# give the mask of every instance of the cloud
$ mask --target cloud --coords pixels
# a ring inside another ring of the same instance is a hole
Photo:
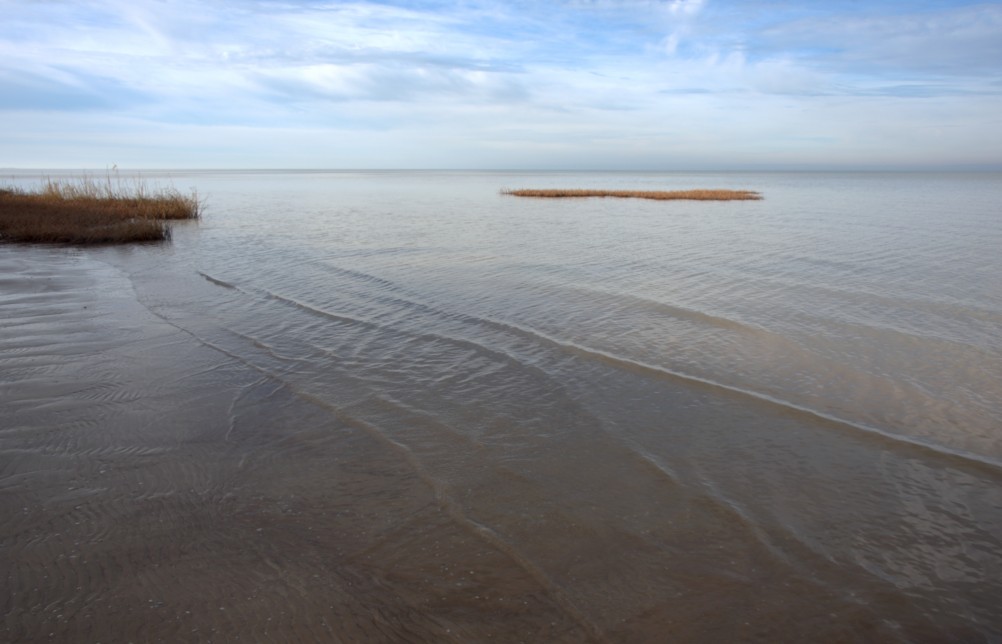
[[[790,21],[765,30],[759,42],[759,51],[766,56],[779,51],[799,51],[806,60],[823,67],[872,73],[901,72],[968,76],[997,75],[1002,54],[1002,6],[995,4],[943,8],[933,11],[896,12],[879,15],[860,15],[854,12],[834,19],[828,16]]]
[[[672,0],[669,4],[669,10],[672,14],[688,16],[693,16],[699,13],[705,3],[705,0]]]
[[[145,95],[122,85],[113,79],[75,73],[70,73],[54,68],[42,73],[32,73],[8,69],[0,69],[0,110],[75,111],[105,110],[117,105],[139,105],[149,100]]]
[[[473,103],[495,103],[525,101],[529,96],[527,90],[512,78],[487,71],[434,65],[418,66],[390,62],[369,63],[308,65],[259,72],[256,77],[265,95],[270,95],[277,100],[346,102],[351,101],[450,101],[461,100]]]
[[[522,149],[526,166],[597,163],[668,165],[688,159],[728,164],[730,159],[817,159],[825,150],[841,163],[874,155],[868,140],[907,121],[914,129],[910,138],[901,136],[887,154],[906,159],[958,156],[961,143],[946,143],[933,136],[935,121],[948,122],[972,158],[1002,158],[994,117],[1002,89],[995,61],[1002,60],[1002,7],[995,5],[884,2],[780,3],[761,1],[686,0],[424,1],[238,0],[155,2],[151,0],[96,0],[25,2],[0,0],[0,112],[21,131],[0,133],[0,165],[18,165],[46,150],[75,157],[91,148],[99,166],[146,152],[151,163],[190,151],[193,164],[271,165],[295,153],[281,142],[299,142],[302,162],[378,166],[363,140],[368,132],[393,165],[516,165]],[[338,146],[338,156],[324,156],[310,140]],[[61,140],[52,127],[56,111],[67,128]],[[94,138],[71,136],[73,119]]]

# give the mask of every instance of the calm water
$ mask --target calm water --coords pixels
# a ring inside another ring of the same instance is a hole
[[[0,362],[7,400],[0,441],[11,508],[26,508],[2,530],[17,574],[9,578],[7,633],[26,638],[53,625],[67,639],[127,632],[136,637],[284,638],[409,641],[1001,641],[1002,637],[1002,226],[1002,174],[759,174],[344,172],[173,173],[146,177],[196,189],[207,201],[202,222],[177,225],[171,245],[77,250],[0,247],[5,277]],[[714,203],[619,200],[529,200],[499,195],[502,187],[727,188],[760,190],[763,201]],[[66,486],[88,494],[41,492],[57,468],[73,466]]]

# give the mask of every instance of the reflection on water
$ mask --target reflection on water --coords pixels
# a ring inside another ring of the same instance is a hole
[[[6,389],[0,439],[5,487],[4,555],[12,567],[5,634],[27,640],[47,628],[67,640],[117,638],[313,639],[412,641],[930,641],[986,641],[1002,636],[1002,444],[1002,316],[1000,178],[996,175],[338,173],[174,173],[173,182],[209,197],[204,221],[176,228],[172,246],[72,250],[5,247],[0,362]],[[500,196],[498,188],[524,186],[659,189],[715,187],[760,190],[762,202],[537,201]]]

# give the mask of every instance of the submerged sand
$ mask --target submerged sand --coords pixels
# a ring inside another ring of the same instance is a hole
[[[582,641],[590,637],[586,626],[548,593],[542,581],[480,535],[457,527],[404,457],[363,430],[343,424],[325,408],[308,404],[265,376],[205,345],[138,304],[128,281],[110,267],[71,253],[44,250],[0,257],[2,281],[0,471],[4,485],[0,501],[4,608],[0,639],[10,641],[451,641],[457,637]]]
[[[406,642],[763,641],[908,641],[924,633],[961,637],[978,635],[967,613],[931,616],[937,592],[909,599],[896,585],[864,571],[865,556],[925,553],[926,534],[944,535],[954,520],[941,513],[902,512],[897,497],[849,499],[851,506],[908,523],[913,515],[945,519],[912,533],[844,531],[861,566],[837,565],[823,554],[776,528],[765,512],[774,509],[792,522],[829,517],[823,504],[841,504],[845,497],[824,476],[940,479],[947,470],[923,474],[922,453],[896,455],[839,438],[837,427],[808,432],[811,419],[742,401],[740,419],[775,414],[776,435],[734,432],[698,457],[685,459],[697,477],[716,459],[762,498],[760,517],[743,511],[724,496],[688,483],[655,453],[608,434],[581,404],[564,402],[538,426],[514,424],[476,438],[421,412],[418,403],[369,396],[337,407],[292,356],[228,330],[207,333],[211,321],[194,318],[182,325],[162,314],[155,293],[139,299],[126,275],[94,252],[0,247],[0,558],[4,603],[0,639],[7,641],[269,641]],[[239,294],[231,284],[188,270],[184,297]],[[755,450],[781,439],[800,446],[783,466],[754,466]],[[602,366],[629,391],[665,391],[664,382]],[[709,389],[692,408],[711,417],[730,403]],[[804,505],[783,505],[789,475],[803,481]],[[665,435],[684,407],[665,403]],[[520,366],[515,376],[531,385],[540,374]],[[331,364],[351,365],[350,356],[332,353]],[[707,422],[697,426],[702,436],[724,425]],[[532,386],[550,401],[564,392]],[[843,526],[831,524],[832,543],[839,544]],[[671,449],[694,449],[698,436]],[[320,383],[333,393],[339,380]],[[950,473],[969,484],[972,474]],[[480,421],[471,408],[469,428]]]

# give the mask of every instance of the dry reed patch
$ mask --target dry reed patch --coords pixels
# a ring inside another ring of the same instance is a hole
[[[95,244],[159,241],[170,239],[170,228],[165,222],[169,220],[197,219],[200,215],[201,204],[194,192],[187,196],[173,188],[150,188],[139,181],[124,186],[122,182],[100,182],[86,177],[82,179],[63,181],[49,181],[34,191],[9,187],[0,189],[0,242]]]
[[[541,198],[576,198],[599,197],[634,198],[658,200],[686,200],[709,201],[753,200],[762,200],[761,194],[755,191],[741,190],[706,189],[666,191],[579,189],[505,189],[500,192],[505,195]]]

